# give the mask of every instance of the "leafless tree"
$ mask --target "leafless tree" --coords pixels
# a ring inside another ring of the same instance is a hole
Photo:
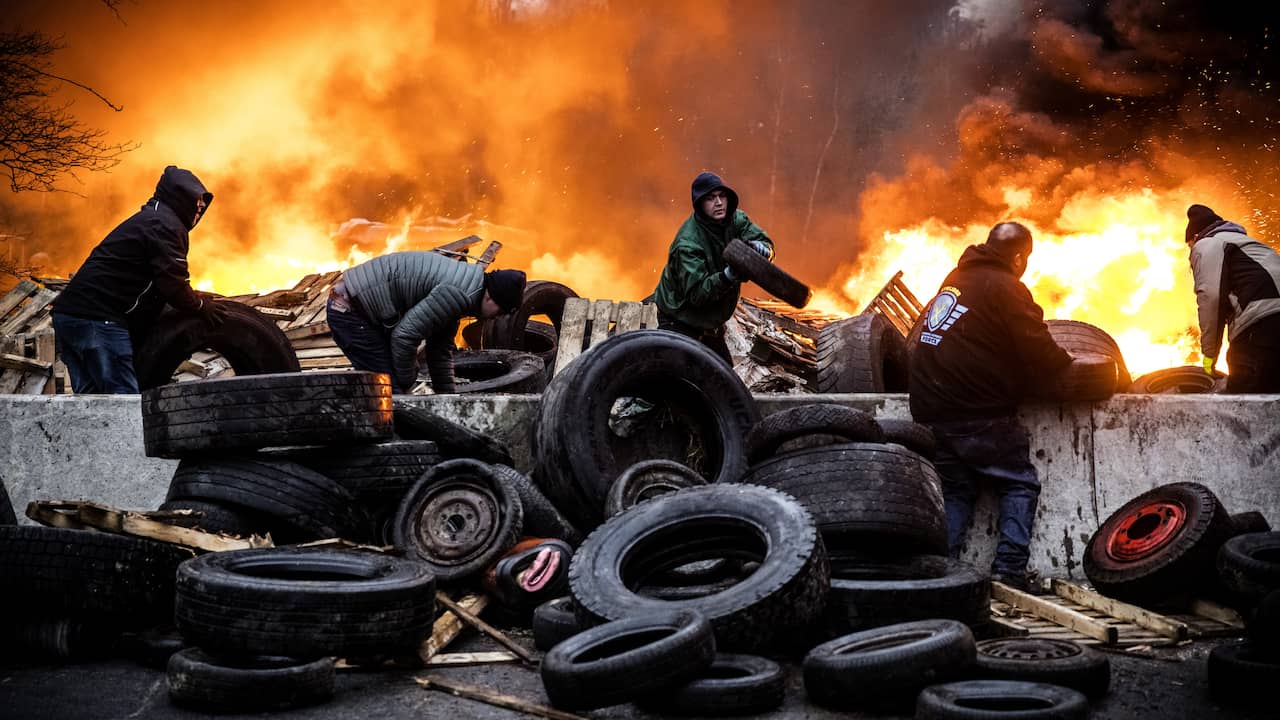
[[[135,148],[132,144],[107,142],[105,131],[86,126],[70,112],[71,101],[56,102],[52,97],[60,86],[68,85],[90,94],[117,112],[123,110],[91,87],[53,72],[52,56],[63,46],[41,32],[11,31],[0,33],[0,168],[6,176],[12,191],[56,191],[58,180],[82,170],[93,171],[109,169],[120,162],[121,155]],[[117,2],[104,1],[118,17]]]

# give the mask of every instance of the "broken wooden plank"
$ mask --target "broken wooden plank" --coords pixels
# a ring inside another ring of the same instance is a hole
[[[352,366],[351,361],[344,355],[302,359],[299,360],[300,369],[305,370],[343,368],[348,368]]]
[[[16,393],[24,395],[31,395],[44,394],[44,390],[50,381],[52,374],[52,369],[41,371],[30,371],[24,374],[22,379],[15,391]]]
[[[501,243],[497,241],[492,241],[477,260],[479,264],[487,266],[493,262],[498,252],[502,247]]]
[[[460,617],[451,611],[446,610],[434,621],[431,636],[419,647],[418,656],[423,663],[427,663],[432,657],[447,645],[452,642],[466,625]],[[463,597],[456,603],[461,607],[474,614],[480,614],[490,601],[489,595],[472,593]]]
[[[182,527],[151,518],[147,512],[125,511],[86,501],[33,501],[27,507],[27,516],[36,521],[56,527],[92,528],[112,533],[136,536],[209,551],[216,551],[273,546],[270,536],[251,536],[246,539],[235,538],[192,528]]]
[[[530,702],[518,697],[498,693],[487,689],[434,677],[415,677],[416,682],[424,688],[440,691],[459,697],[478,701],[490,705],[554,720],[590,720],[588,718]]]
[[[557,374],[574,359],[582,353],[586,324],[591,301],[584,298],[567,298],[564,304],[555,366],[553,372],[553,376]]]
[[[2,324],[0,324],[0,335],[11,335],[20,331],[26,323],[40,312],[45,310],[48,305],[59,293],[46,289],[39,289],[25,305]]]
[[[536,658],[525,648],[511,639],[499,630],[490,625],[455,602],[442,592],[437,590],[436,597],[437,602],[445,607],[456,615],[463,621],[490,637],[517,655],[524,661],[531,664],[537,664]]]
[[[642,304],[638,302],[619,302],[618,306],[616,322],[616,333],[621,333],[640,329],[642,308]]]
[[[608,336],[611,321],[616,310],[615,304],[609,300],[596,300],[593,304],[588,316],[591,326],[590,336],[586,347],[591,348],[604,341]]]
[[[487,652],[461,653],[443,653],[432,656],[425,665],[434,667],[438,666],[455,667],[494,664],[514,663],[522,661],[519,657],[513,653],[504,651],[491,651]]]
[[[453,256],[460,255],[466,256],[469,254],[464,251],[473,245],[484,241],[481,237],[473,234],[446,244],[432,248],[432,252]]]
[[[303,325],[294,326],[284,331],[286,338],[291,340],[319,335],[330,334],[331,330],[326,320]]]
[[[331,342],[326,345],[300,349],[295,348],[295,354],[299,360],[315,358],[346,357],[342,349],[335,344]]]
[[[1189,606],[1190,613],[1216,621],[1232,627],[1241,629],[1245,627],[1245,622],[1238,612],[1215,602],[1204,599],[1193,599]]]
[[[1082,634],[1113,645],[1118,637],[1118,630],[1084,614],[1058,605],[1043,598],[1026,593],[994,580],[991,584],[991,597],[1076,631]]]
[[[88,527],[78,519],[76,504],[41,501],[33,501],[28,503],[24,514],[29,518],[43,525],[56,528],[81,530]]]
[[[32,294],[41,289],[41,286],[29,280],[22,280],[0,300],[0,318],[2,318],[17,307]]]
[[[298,316],[298,312],[293,309],[284,309],[262,306],[258,306],[254,308],[261,314],[276,320],[293,320]]]
[[[1109,598],[1064,580],[1054,578],[1051,582],[1051,588],[1056,595],[1093,609],[1108,616],[1128,621],[1139,627],[1149,630],[1169,639],[1180,641],[1187,639],[1191,632],[1186,624],[1142,608]]]
[[[48,371],[52,366],[52,360],[42,360],[9,353],[2,353],[0,356],[0,369],[7,370],[16,370],[21,372],[30,371]]]

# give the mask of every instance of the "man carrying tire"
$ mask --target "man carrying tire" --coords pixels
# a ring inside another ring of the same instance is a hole
[[[345,271],[331,290],[327,305],[327,318],[335,341],[352,362],[354,369],[390,374],[394,392],[408,393],[417,379],[417,345],[426,340],[425,354],[433,393],[456,393],[452,352],[459,322],[462,317],[490,318],[519,310],[526,280],[525,272],[514,270],[484,271],[483,266],[461,262],[431,251],[406,251],[379,256]]]
[[[714,173],[702,172],[692,182],[692,213],[679,229],[669,249],[668,259],[654,294],[659,313],[659,328],[677,332],[699,340],[727,362],[733,364],[724,336],[724,326],[737,307],[742,280],[726,263],[722,253],[731,239],[739,238],[768,260],[773,260],[774,242],[738,208],[739,196]]]
[[[190,234],[214,197],[192,172],[170,165],[165,168],[153,195],[141,209],[110,232],[93,251],[52,304],[52,319],[62,361],[67,367],[74,392],[120,394],[140,392],[133,361],[133,349],[153,327],[166,303],[185,313],[199,315],[212,327],[222,324],[227,309],[191,289],[187,261]]]
[[[1226,387],[1228,393],[1280,393],[1280,253],[1249,236],[1241,225],[1226,221],[1205,205],[1192,204],[1187,211],[1186,241],[1190,249],[1190,264],[1193,272],[1201,338],[1202,361],[1206,373],[1212,377],[1221,345],[1224,326],[1229,326],[1228,362],[1230,367]]]
[[[931,426],[937,441],[935,464],[942,480],[950,554],[957,558],[969,526],[979,482],[992,484],[999,496],[999,539],[992,567],[992,578],[1025,590],[1031,531],[1041,486],[1029,456],[1029,436],[1014,414],[1033,383],[1048,380],[1070,365],[1073,358],[1053,340],[1042,312],[1021,280],[1032,248],[1032,234],[1020,223],[1004,222],[992,228],[985,244],[968,247],[912,331],[909,383],[910,407],[914,420]]]

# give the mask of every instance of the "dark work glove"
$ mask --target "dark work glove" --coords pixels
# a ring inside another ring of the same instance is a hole
[[[723,270],[723,274],[726,279],[727,280],[732,283],[738,283],[742,281],[741,277],[735,273],[732,267],[726,266]]]
[[[772,261],[774,254],[773,250],[766,242],[759,240],[753,240],[747,243],[750,247],[767,260]]]
[[[229,312],[227,308],[223,304],[216,302],[211,298],[202,298],[202,303],[197,312],[205,324],[212,329],[217,329],[223,324]]]

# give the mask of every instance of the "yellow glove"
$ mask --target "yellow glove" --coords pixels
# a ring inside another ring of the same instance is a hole
[[[1216,363],[1216,358],[1202,357],[1202,363],[1205,373],[1211,377],[1215,376],[1214,367]]]

